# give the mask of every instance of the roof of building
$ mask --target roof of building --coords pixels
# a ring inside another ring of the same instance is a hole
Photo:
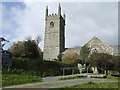
[[[116,55],[120,55],[120,45],[109,45],[106,43],[102,41],[98,38],[94,36],[90,41],[87,42],[89,43],[84,44],[91,48],[96,48],[99,52],[100,53],[108,53]],[[70,48],[66,48],[66,49],[63,53],[63,54],[71,52],[78,52],[76,53],[80,54],[80,50],[82,46],[76,46],[78,47]]]
[[[63,54],[71,52],[75,52],[79,54],[80,52],[81,46],[76,46],[78,47],[71,48],[67,48],[63,53]]]

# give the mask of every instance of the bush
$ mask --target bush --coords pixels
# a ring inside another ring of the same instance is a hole
[[[42,60],[42,53],[35,40],[29,40],[25,41],[20,41],[16,42],[11,46],[9,50],[11,51],[14,57],[20,57],[31,58],[36,59],[41,58]]]
[[[61,72],[63,72],[62,69],[59,68],[72,67],[76,67],[77,65],[77,63],[75,62],[69,63],[65,63],[62,61],[43,61],[39,59],[29,59],[21,57],[13,57],[13,63],[10,69],[10,72],[9,70],[8,72],[6,67],[3,67],[3,73],[7,73],[20,74],[18,73],[22,74],[26,74],[24,73],[35,75],[44,76],[42,77],[47,76],[56,76],[64,74]],[[67,75],[72,74],[72,70],[71,69],[69,70],[65,70],[65,74]],[[76,70],[75,68],[74,73],[78,73],[79,72],[77,68]]]
[[[3,67],[3,73],[13,73],[17,74],[21,73],[22,74],[26,73],[34,75],[35,73],[35,75],[46,76],[53,76],[62,75],[62,70],[59,68],[68,67],[72,67],[72,65],[70,64],[66,64],[58,62],[50,61],[44,61],[37,59],[30,59],[19,57],[13,57],[13,63],[10,69],[10,72],[9,70],[8,72],[6,67]],[[71,70],[66,70],[66,74],[71,74]]]
[[[38,45],[37,47],[35,40],[27,40],[29,41],[24,41],[24,46],[25,50],[24,48],[25,56],[23,57],[28,58],[32,58],[36,59],[40,57],[38,49]]]
[[[11,53],[12,51],[13,56],[19,57],[19,56],[23,57],[24,55],[24,43],[20,41],[14,43],[13,44],[10,48]]]
[[[79,55],[75,52],[68,52],[70,53],[66,53],[62,56],[62,60],[65,61],[69,61],[74,62],[79,59]]]
[[[119,71],[120,69],[119,56],[113,56],[109,54],[103,53],[94,53],[96,54],[92,54],[88,60],[88,62],[89,62],[91,66],[96,67],[98,67],[98,69],[101,68],[99,69],[106,70],[115,70]]]
[[[90,50],[87,45],[85,45],[81,48],[80,53],[80,59],[82,60],[82,64],[85,63],[86,63],[86,59],[88,58],[90,51]]]

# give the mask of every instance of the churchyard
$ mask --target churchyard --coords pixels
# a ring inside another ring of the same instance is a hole
[[[87,73],[87,71],[84,71],[84,67],[82,74],[79,74],[79,70],[77,67],[74,71],[74,72],[73,76],[69,76],[72,74],[72,70],[71,69],[67,69],[65,70],[65,74],[63,77],[63,71],[59,68],[64,67],[76,67],[77,65],[77,63],[73,62],[70,63],[69,61],[68,64],[66,60],[65,62],[63,61],[42,61],[38,63],[37,60],[35,64],[39,66],[38,70],[34,68],[38,68],[38,67],[33,67],[34,65],[32,58],[31,60],[23,58],[15,58],[14,56],[13,61],[13,66],[10,68],[9,72],[7,68],[4,68],[3,71],[3,87],[21,88],[21,87],[26,88],[32,88],[30,87],[39,88],[47,88],[51,87],[58,88],[63,87],[63,84],[66,83],[66,87],[65,85],[64,88],[99,88],[105,87],[106,88],[117,88],[118,83],[118,77],[106,75],[103,73],[104,74],[99,74]],[[88,74],[91,75],[97,75],[99,76],[104,75],[108,77],[93,77],[93,78],[85,76]],[[15,61],[16,59],[20,61],[16,62]],[[56,85],[58,86],[54,87],[56,83],[58,84]],[[68,84],[69,87],[67,87],[67,82]],[[89,82],[94,82],[90,84]],[[72,86],[72,85],[76,85],[77,86]],[[46,68],[43,66],[47,66]],[[96,83],[96,81],[97,81],[99,82]],[[100,84],[97,83],[101,82]],[[18,85],[22,85],[23,86],[20,86]],[[24,65],[21,64],[25,63],[24,64]],[[80,83],[82,84],[78,85]],[[72,64],[73,66],[70,65]],[[18,66],[19,64],[19,68]],[[26,68],[25,66],[26,64]],[[82,83],[80,82],[84,82]],[[35,63],[35,60],[34,61]]]
[[[31,38],[31,36],[29,36],[23,40],[19,41],[19,39],[14,42],[9,46],[8,50],[4,50],[2,47],[6,44],[2,44],[3,41],[9,42],[8,41],[1,37],[0,40],[0,49],[2,61],[1,68],[2,68],[1,73],[2,71],[2,87],[0,87],[5,89],[16,88],[33,88],[56,89],[60,90],[63,89],[69,90],[71,87],[71,90],[76,90],[82,88],[119,88],[120,68],[120,53],[116,50],[119,50],[116,48],[120,46],[120,45],[112,45],[112,46],[105,43],[96,37],[95,36],[87,43],[82,46],[75,47],[71,48],[66,48],[65,45],[65,41],[66,37],[65,36],[66,14],[62,12],[60,2],[57,8],[57,13],[55,13],[49,14],[49,10],[48,6],[46,6],[45,13],[45,25],[44,30],[45,28],[44,42],[44,46],[43,51],[39,45],[40,45],[42,39],[41,39],[40,35],[35,38]],[[87,37],[87,33],[86,31],[85,36],[86,37],[82,37],[80,36],[84,33],[80,33],[78,39]],[[84,27],[88,27],[87,30],[93,25],[89,25]],[[29,30],[31,24],[28,24]],[[101,28],[97,30],[99,34],[99,32]],[[106,28],[102,28],[103,30],[105,29],[106,31]],[[25,32],[22,32],[21,36]],[[94,27],[96,26],[97,20]],[[14,24],[17,26],[16,22]],[[13,28],[12,30],[8,30],[10,31],[14,30]],[[44,18],[40,19],[42,21],[43,19]],[[86,11],[88,10],[84,10],[82,11]],[[103,37],[101,38],[105,38],[107,37]],[[90,31],[93,30],[92,28]],[[100,11],[102,11],[101,8]],[[34,15],[37,13],[33,14]],[[76,20],[78,19],[77,17]],[[34,23],[33,21],[32,24]],[[71,29],[72,31],[72,26]],[[33,29],[34,30],[37,28]],[[39,28],[38,31],[40,30]],[[79,41],[80,42],[83,40]],[[21,27],[20,30],[21,31]]]
[[[78,59],[76,60],[72,57],[68,55],[64,60],[60,60],[63,58],[58,57],[58,60],[56,61],[49,61],[43,60],[42,55],[39,56],[39,54],[35,55],[35,48],[34,49],[34,53],[32,53],[33,56],[34,54],[34,57],[31,57],[31,55],[32,49],[30,50],[31,45],[35,46],[34,41],[28,41],[30,40],[23,42],[26,48],[28,49],[24,49],[26,52],[21,52],[21,51],[20,45],[22,44],[18,42],[17,46],[18,46],[17,48],[20,48],[20,49],[18,49],[18,53],[14,51],[12,54],[13,54],[12,61],[12,65],[11,63],[9,67],[9,61],[7,65],[3,63],[2,71],[3,75],[2,82],[2,87],[7,88],[19,88],[23,87],[28,88],[26,87],[49,88],[51,87],[56,88],[62,88],[60,87],[69,88],[77,88],[79,87],[84,88],[84,86],[87,86],[87,88],[92,88],[96,87],[98,88],[103,87],[103,83],[104,84],[106,88],[116,88],[117,86],[116,87],[118,80],[118,74],[116,75],[113,74],[116,74],[109,71],[111,70],[115,71],[119,71],[118,66],[116,60],[118,60],[119,56],[114,56],[107,54],[94,54],[88,59],[87,60],[83,53],[82,56],[79,56],[83,58],[83,60]],[[22,53],[27,53],[27,54],[26,56],[22,56]],[[92,69],[91,67],[97,67],[97,69],[95,68]],[[14,50],[14,46],[10,47]],[[101,57],[103,61],[104,59],[104,62],[101,62]],[[57,85],[55,86],[53,85],[57,83]],[[113,60],[111,61],[107,61],[109,60]],[[110,75],[114,75],[113,77]],[[29,49],[29,52],[28,54],[27,51],[28,52]],[[100,83],[101,81],[101,84],[97,84]],[[64,85],[62,84],[67,83]],[[82,83],[79,85],[77,84]],[[16,44],[13,45],[16,46]],[[114,63],[112,62],[114,60]],[[109,72],[109,73],[107,72],[108,70]],[[85,50],[81,51],[82,52]],[[94,83],[89,83],[92,82]]]

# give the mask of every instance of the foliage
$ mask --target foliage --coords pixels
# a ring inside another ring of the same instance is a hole
[[[115,70],[119,71],[119,67],[120,67],[119,63],[119,59],[118,56],[113,56],[109,54],[103,53],[96,53],[92,54],[88,60],[88,62],[89,62],[91,66],[97,67],[104,70]]]
[[[79,55],[75,52],[68,52],[70,53],[66,53],[62,56],[62,60],[65,61],[69,61],[74,62],[79,59]]]
[[[24,73],[29,73],[42,76],[44,77],[45,76],[53,76],[62,75],[62,69],[59,68],[68,67],[74,67],[75,63],[68,64],[62,63],[60,62],[62,61],[43,61],[39,59],[31,59],[20,57],[13,57],[13,62],[12,67],[11,67],[9,72],[8,71],[6,72],[7,69],[5,70],[4,71],[5,67],[3,67],[3,73],[13,73],[14,75],[14,73],[18,74],[23,72]],[[71,70],[67,70],[65,71],[66,75],[71,74]],[[76,73],[79,71],[75,70],[75,74]]]
[[[71,62],[69,63],[65,61],[46,61],[38,59],[31,59],[20,57],[13,57],[13,63],[10,69],[10,72],[9,70],[8,72],[6,67],[1,68],[3,69],[3,73],[19,74],[25,73],[29,74],[29,73],[33,75],[39,75],[44,77],[45,76],[53,76],[62,75],[63,73],[62,74],[62,69],[60,68],[71,67],[75,67],[77,66],[77,62]],[[65,70],[65,74],[67,75],[72,74],[71,68],[70,70],[66,69],[68,70]],[[78,73],[79,72],[77,68],[76,70],[75,68],[74,73]]]
[[[42,55],[41,50],[38,46],[38,44],[39,44],[41,40],[40,37],[36,38],[36,40],[31,40],[31,39],[29,36],[27,41],[20,41],[16,42],[11,46],[9,50],[12,52],[13,56],[18,57],[32,58],[37,59],[38,58],[42,58]]]
[[[82,64],[85,63],[86,63],[86,59],[88,58],[90,51],[90,49],[85,45],[81,48],[80,53],[80,59],[82,60]]]
[[[25,49],[24,48],[25,54],[25,56],[23,57],[30,58],[39,58],[39,55],[38,46],[37,46],[35,41],[33,40],[27,40],[29,41],[24,41],[24,45]]]
[[[13,57],[13,63],[12,68],[17,69],[23,69],[27,71],[32,70],[36,70],[37,69],[37,65],[41,62],[40,61],[39,59],[30,59],[19,57]]]
[[[33,75],[25,74],[3,74],[2,77],[2,85],[3,87],[13,85],[25,84],[28,83],[41,82],[42,80],[40,76]]]
[[[112,57],[113,61],[113,70],[116,70],[120,72],[120,56],[114,56]]]
[[[13,56],[20,57],[18,56],[22,56],[23,58],[24,54],[24,43],[19,41],[14,43],[13,44],[10,48],[11,53],[12,51]]]
[[[39,44],[42,40],[43,39],[39,36],[41,35],[38,35],[35,40],[37,47]]]
[[[58,56],[58,60],[61,61],[62,61],[62,58],[63,54],[59,54]]]

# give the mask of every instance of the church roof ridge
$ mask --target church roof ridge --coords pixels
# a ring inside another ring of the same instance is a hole
[[[102,42],[98,37],[94,36],[91,40],[86,43],[85,45],[89,44],[90,42],[94,40],[98,40],[98,41]]]

